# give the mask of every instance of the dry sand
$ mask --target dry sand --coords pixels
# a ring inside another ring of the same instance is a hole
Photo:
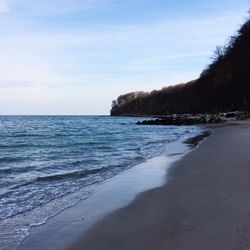
[[[156,250],[162,249],[167,250],[213,250],[250,249],[250,123],[246,122],[236,125],[220,126],[212,129],[212,134],[207,141],[203,142],[201,146],[187,155],[173,166],[168,174],[168,183],[162,187],[151,190],[141,194],[129,205],[107,216],[83,235],[70,249],[95,250],[145,250],[149,249]]]

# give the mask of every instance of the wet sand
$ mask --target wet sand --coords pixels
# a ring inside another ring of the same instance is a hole
[[[168,173],[168,181],[164,186],[142,193],[129,205],[110,214],[82,235],[70,249],[99,250],[129,250],[152,250],[180,250],[213,250],[250,249],[250,122],[243,122],[238,125],[234,124],[212,128],[212,134],[201,146],[187,155],[181,160],[174,164]]]
[[[18,249],[29,250],[59,250],[66,249],[81,237],[81,235],[107,215],[118,209],[126,206],[132,202],[136,197],[139,194],[151,189],[162,186],[166,181],[166,174],[173,163],[179,160],[190,151],[190,149],[187,144],[183,144],[180,140],[169,144],[166,147],[166,152],[162,155],[152,158],[121,173],[97,185],[88,198],[83,200],[76,205],[66,209],[55,216],[50,218],[46,223],[39,226],[32,227],[29,236],[23,240]]]

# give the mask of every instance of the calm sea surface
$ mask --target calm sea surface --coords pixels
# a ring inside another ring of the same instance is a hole
[[[187,138],[198,133],[202,129],[192,126],[138,126],[134,125],[140,118],[125,118],[102,116],[0,116],[0,249],[14,249],[22,239],[28,235],[31,226],[42,224],[50,217],[88,197],[93,192],[95,185],[131,167],[157,155],[163,154],[168,143]]]

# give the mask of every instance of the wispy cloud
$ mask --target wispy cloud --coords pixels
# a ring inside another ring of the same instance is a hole
[[[4,113],[5,107],[12,106],[11,113],[15,113],[15,106],[30,113],[34,110],[41,110],[40,114],[46,110],[56,113],[63,108],[62,113],[74,113],[72,110],[78,113],[107,113],[110,106],[110,101],[122,93],[135,90],[147,90],[158,89],[167,85],[186,81],[196,78],[209,61],[215,47],[224,43],[229,36],[234,34],[244,20],[244,9],[224,10],[218,13],[199,15],[197,16],[193,14],[171,18],[166,15],[160,15],[154,18],[144,19],[137,18],[132,22],[120,22],[115,19],[111,20],[107,9],[114,3],[131,2],[131,8],[134,7],[133,1],[93,0],[21,0],[5,0],[5,11],[9,11],[11,5],[11,12],[0,16],[0,31],[1,35],[0,44],[0,113]],[[101,103],[96,105],[96,109],[100,112],[94,112],[88,104],[97,100]],[[100,17],[100,6],[106,6],[105,15]],[[114,12],[123,11],[118,4]],[[5,12],[0,0],[0,12]],[[143,9],[138,10],[138,16]],[[74,14],[79,11],[85,11],[78,14]],[[17,105],[12,104],[13,99]],[[143,0],[138,1],[143,4]],[[90,19],[85,19],[86,15]],[[157,4],[153,5],[158,8]]]
[[[16,32],[2,37],[0,44],[1,57],[0,64],[0,80],[12,81],[38,82],[60,84],[71,83],[93,84],[109,75],[111,79],[113,74],[117,81],[125,77],[128,83],[138,81],[143,85],[143,78],[134,76],[143,75],[150,79],[157,75],[166,77],[165,82],[174,83],[185,80],[191,74],[186,71],[192,72],[191,76],[197,77],[208,61],[216,45],[223,44],[228,36],[232,35],[243,21],[242,13],[229,12],[221,16],[212,16],[208,18],[180,18],[176,20],[162,20],[149,23],[140,23],[132,25],[122,24],[105,25],[100,24],[91,29],[87,27],[76,26],[71,29],[58,30],[57,32],[49,31],[25,30],[17,31],[19,35],[16,41]],[[98,75],[99,79],[89,77],[91,74]],[[161,79],[160,84],[164,84]]]

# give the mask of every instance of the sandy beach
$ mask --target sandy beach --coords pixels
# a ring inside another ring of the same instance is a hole
[[[224,125],[212,128],[212,134],[201,146],[187,155],[181,160],[174,164],[168,174],[168,182],[163,186],[140,194],[131,204],[108,215],[84,234],[78,240],[70,249],[98,250],[123,249],[160,249],[173,250],[178,249],[193,250],[198,249],[219,250],[250,249],[250,201],[249,197],[250,187],[250,122],[243,122],[239,124]]]

